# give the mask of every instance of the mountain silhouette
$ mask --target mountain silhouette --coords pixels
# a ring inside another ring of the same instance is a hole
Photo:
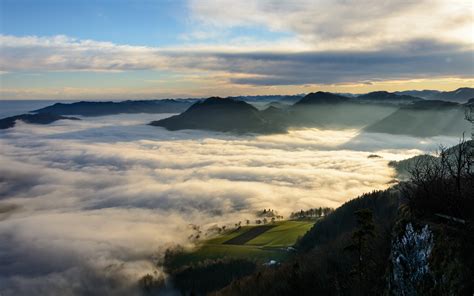
[[[79,118],[71,117],[67,117],[59,115],[47,113],[40,113],[36,114],[24,114],[0,119],[0,129],[6,129],[14,127],[17,121],[20,120],[26,123],[35,124],[43,124],[41,125],[49,124],[56,121],[65,119],[70,120],[80,120]]]
[[[201,102],[197,102],[181,114],[160,120],[151,122],[150,125],[164,127],[169,130],[194,129],[200,129],[226,132],[251,133],[264,133],[285,132],[285,127],[266,118],[264,114],[248,103],[228,98],[211,97]]]

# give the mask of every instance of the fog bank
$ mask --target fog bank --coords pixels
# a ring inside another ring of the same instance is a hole
[[[314,129],[292,130],[287,134],[259,136],[251,135],[239,136],[228,134],[198,131],[169,132],[161,128],[146,125],[149,121],[159,119],[157,115],[136,114],[90,118],[80,121],[60,121],[48,126],[19,124],[14,128],[0,133],[0,295],[29,294],[134,294],[136,279],[149,272],[161,272],[155,264],[166,247],[177,243],[186,244],[191,230],[188,224],[211,225],[217,223],[233,223],[241,219],[252,218],[255,211],[264,208],[272,208],[287,216],[291,211],[320,206],[336,207],[345,201],[365,192],[388,187],[395,174],[386,164],[391,160],[399,160],[427,151],[434,151],[439,143],[454,144],[458,139],[444,137],[424,139],[380,134],[361,134],[356,130],[335,131]],[[374,153],[382,158],[367,158]]]

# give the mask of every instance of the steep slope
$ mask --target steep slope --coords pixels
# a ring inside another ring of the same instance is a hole
[[[441,154],[442,161],[421,166],[418,171],[412,174],[409,181],[400,183],[384,191],[376,191],[347,202],[319,221],[305,234],[296,246],[299,254],[280,266],[260,270],[249,276],[233,281],[230,285],[216,293],[217,295],[471,295],[474,291],[474,235],[472,222],[474,217],[474,197],[471,192],[474,182],[470,163],[472,142],[464,141],[447,149],[448,154]],[[449,161],[451,155],[459,157],[454,162]]]
[[[196,103],[187,110],[181,114],[150,123],[150,125],[164,127],[169,130],[196,129],[230,132],[247,133],[262,133],[285,132],[285,127],[275,122],[271,122],[264,117],[256,108],[245,102],[232,99],[225,99],[213,97],[201,102]]]
[[[74,117],[67,117],[53,114],[45,113],[40,113],[38,114],[26,114],[9,117],[0,120],[0,129],[6,129],[11,128],[15,126],[17,120],[20,120],[26,123],[35,124],[43,124],[41,125],[49,124],[56,121],[65,119],[70,120],[81,120]]]
[[[384,290],[386,283],[384,275],[389,263],[387,259],[390,253],[390,231],[397,217],[398,205],[398,191],[390,189],[388,190],[369,193],[346,203],[315,224],[312,229],[305,234],[296,246],[299,254],[290,260],[277,267],[263,269],[251,275],[235,281],[225,288],[219,291],[214,295],[378,295]],[[353,291],[362,290],[354,275],[354,266],[357,266],[357,256],[346,248],[351,242],[351,235],[358,228],[354,212],[369,208],[373,214],[375,225],[375,235],[368,246],[367,254],[368,262],[364,263],[367,267],[364,277],[364,282],[370,282],[370,286],[365,286],[365,293],[357,294]]]

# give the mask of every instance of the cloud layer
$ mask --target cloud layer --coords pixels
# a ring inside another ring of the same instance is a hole
[[[292,33],[299,39],[316,49],[373,49],[387,43],[406,41],[422,38],[455,41],[469,43],[466,39],[472,31],[472,15],[474,7],[470,1],[460,0],[452,2],[437,0],[408,1],[402,0],[389,1],[361,0],[316,0],[277,1],[265,0],[246,0],[237,2],[228,0],[190,0],[189,5],[192,18],[196,20],[197,25],[201,25],[206,29],[223,30],[238,27],[264,27],[271,31]]]
[[[470,78],[474,75],[472,58],[473,52],[470,46],[457,43],[444,43],[431,39],[418,39],[400,43],[391,43],[370,51],[362,51],[358,49],[291,52],[282,52],[266,49],[255,51],[239,51],[212,49],[166,49],[132,46],[86,40],[78,40],[63,36],[50,37],[26,37],[0,36],[1,49],[0,69],[7,72],[28,71],[122,71],[155,70],[183,73],[217,73],[228,83],[236,85],[288,85],[356,83],[385,80],[404,80],[425,78],[448,77]],[[216,76],[210,76],[210,80],[216,80]],[[9,92],[7,87],[3,92]]]
[[[390,142],[386,136],[374,134],[361,135],[355,130],[340,131],[296,130],[284,135],[236,137],[232,135],[197,131],[170,132],[143,124],[157,117],[152,115],[101,116],[77,122],[60,121],[49,126],[19,124],[13,129],[2,132],[0,139],[2,154],[0,158],[0,286],[2,295],[31,294],[133,294],[137,278],[148,272],[160,272],[154,263],[166,246],[178,243],[187,244],[187,237],[190,233],[189,223],[208,225],[230,223],[253,216],[254,210],[271,207],[286,215],[291,211],[314,206],[335,206],[363,192],[387,187],[393,176],[393,171],[386,166],[388,160],[404,158],[436,146],[438,141],[450,142],[456,139],[417,139],[404,136]],[[368,160],[368,155],[375,152],[385,158]]]

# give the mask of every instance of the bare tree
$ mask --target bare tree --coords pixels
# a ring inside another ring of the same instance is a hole
[[[474,103],[472,103],[466,108],[465,113],[465,119],[471,123],[471,139],[473,139],[474,141]]]
[[[474,147],[472,147],[473,141],[469,141],[463,136],[460,140],[458,145],[450,148],[440,147],[440,151],[435,157],[427,155],[415,158],[413,165],[409,168],[410,178],[410,182],[406,184],[403,189],[404,196],[406,197],[414,210],[421,213],[426,211],[430,212],[441,213],[458,216],[470,216],[469,212],[474,202],[474,196],[472,192],[474,176],[473,177],[474,162]]]

